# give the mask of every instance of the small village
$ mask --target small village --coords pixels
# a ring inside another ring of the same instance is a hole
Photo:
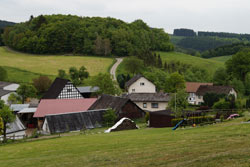
[[[177,128],[183,124],[184,119],[191,121],[193,126],[204,123],[212,124],[219,120],[223,117],[223,119],[239,116],[238,112],[233,110],[224,111],[222,113],[207,109],[188,110],[188,109],[183,110],[181,114],[177,115],[175,110],[168,107],[172,98],[177,98],[169,93],[159,92],[156,90],[156,86],[142,75],[138,74],[133,77],[125,84],[126,92],[119,96],[104,94],[97,96],[94,93],[100,88],[90,86],[80,87],[76,87],[70,80],[66,79],[56,78],[47,91],[41,99],[32,99],[28,102],[24,104],[8,104],[8,99],[11,94],[15,94],[20,84],[1,82],[0,84],[1,88],[0,92],[1,98],[14,112],[16,118],[14,122],[8,124],[6,135],[10,139],[22,139],[33,136],[34,132],[41,135],[57,134],[80,131],[84,129],[91,129],[111,126],[112,121],[105,124],[104,116],[107,111],[112,110],[116,116],[113,123],[119,122],[119,125],[115,125],[118,130],[128,130],[131,128],[130,124],[135,120],[140,119],[146,119],[147,126],[152,128],[167,127],[173,127]],[[186,82],[185,90],[188,95],[188,104],[198,106],[204,103],[203,96],[208,93],[223,94],[237,98],[237,93],[232,86],[216,86],[211,83]],[[123,124],[122,119],[128,119],[132,122]],[[210,116],[212,112],[214,115]],[[134,128],[137,126],[131,126]]]

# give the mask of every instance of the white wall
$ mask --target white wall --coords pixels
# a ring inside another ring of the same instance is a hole
[[[143,77],[142,77],[139,79],[131,85],[130,86],[128,89],[128,93],[156,93],[156,88],[154,84],[145,78]],[[144,83],[144,85],[143,85],[140,83]]]
[[[168,102],[135,102],[142,110],[153,111],[166,110],[167,106],[168,106]],[[158,108],[152,108],[151,103],[158,103]],[[145,109],[143,106],[144,103],[148,104],[147,105],[147,106]]]

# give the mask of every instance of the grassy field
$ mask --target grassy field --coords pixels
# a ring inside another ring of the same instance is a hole
[[[201,58],[189,55],[183,53],[175,52],[158,52],[156,53],[160,53],[163,62],[166,61],[179,61],[183,63],[190,64],[194,66],[196,66],[207,69],[210,74],[213,74],[216,70],[217,68],[225,66],[224,65],[224,63],[220,61],[208,59]]]
[[[113,59],[111,58],[106,58],[86,56],[71,56],[63,55],[65,56],[43,55],[38,55],[26,54],[13,51],[10,50],[4,47],[0,47],[0,66],[10,67],[13,68],[17,69],[16,74],[18,73],[18,68],[22,71],[30,72],[34,74],[39,74],[55,76],[58,72],[58,69],[63,69],[67,71],[70,67],[74,66],[78,68],[83,65],[86,67],[91,76],[95,75],[101,72],[108,72],[109,66],[113,63]],[[18,74],[15,78],[19,78]]]
[[[223,63],[230,59],[232,56],[222,56],[218,57],[210,58],[210,60],[213,60],[223,62]]]
[[[155,166],[174,167],[178,166],[193,167],[219,167],[223,166],[232,167],[249,167],[250,163],[250,124],[242,124],[243,119],[241,118],[224,123],[193,128],[179,129],[173,131],[169,128],[150,128],[135,130],[116,132],[108,134],[101,133],[101,134],[67,136],[53,139],[48,139],[0,146],[0,166],[3,167],[25,167],[33,166],[42,167],[72,166],[76,167],[117,166],[122,167],[133,166],[144,167]]]

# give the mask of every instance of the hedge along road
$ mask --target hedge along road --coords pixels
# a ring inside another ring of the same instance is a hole
[[[116,62],[112,67],[110,71],[110,73],[112,76],[113,80],[117,81],[115,80],[117,80],[116,77],[116,70],[117,68],[123,60],[123,58],[116,58]]]

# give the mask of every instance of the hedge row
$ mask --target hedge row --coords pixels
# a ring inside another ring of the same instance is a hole
[[[188,118],[184,123],[184,125],[191,125],[195,123],[196,124],[207,123],[211,123],[215,121],[215,118],[212,116],[200,116],[198,117],[188,117]],[[175,118],[177,119],[172,119],[171,122],[172,125],[174,126],[179,122],[184,119],[182,118]]]

